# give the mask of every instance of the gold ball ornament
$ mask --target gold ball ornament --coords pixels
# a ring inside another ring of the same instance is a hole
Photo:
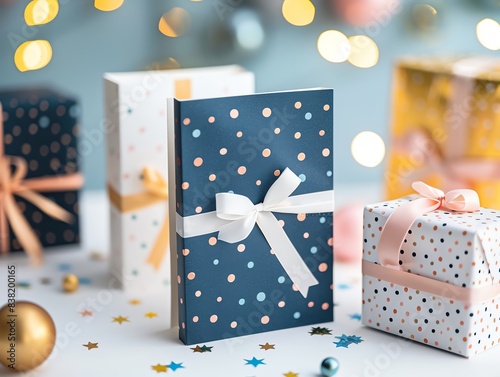
[[[63,290],[66,292],[71,293],[77,290],[79,285],[79,280],[77,276],[73,274],[69,274],[64,276],[63,281]]]
[[[0,363],[13,370],[20,371],[26,371],[35,368],[44,362],[50,355],[54,347],[56,336],[56,331],[54,323],[50,315],[41,307],[33,303],[25,301],[17,301],[15,307],[3,306],[0,310]]]

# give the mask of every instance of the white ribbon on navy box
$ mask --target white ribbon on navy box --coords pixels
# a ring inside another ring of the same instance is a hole
[[[272,212],[294,214],[304,214],[334,212],[334,190],[323,191],[294,196],[290,196],[301,183],[301,179],[287,167],[268,191],[262,203],[254,205],[248,197],[241,195],[229,193],[216,193],[216,211],[185,217],[176,214],[176,230],[181,237],[188,238],[218,232],[218,239],[230,243],[240,242],[248,237],[257,223],[268,243],[286,272],[303,297],[307,297],[309,288],[319,283],[307,266]]]

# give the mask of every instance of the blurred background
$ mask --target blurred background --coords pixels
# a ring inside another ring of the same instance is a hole
[[[335,116],[336,120],[336,182],[345,184],[381,183],[384,166],[384,142],[388,142],[390,117],[391,83],[393,64],[401,56],[482,54],[494,56],[500,36],[500,25],[494,21],[480,22],[486,18],[500,18],[500,0],[415,1],[403,0],[99,0],[38,0],[41,4],[24,0],[0,0],[0,89],[38,85],[50,85],[75,95],[81,102],[82,139],[91,138],[91,131],[99,128],[103,121],[103,98],[102,75],[107,72],[197,67],[238,63],[256,74],[258,91],[271,91],[312,87],[334,87],[336,94]],[[93,149],[85,153],[83,161],[87,189],[105,189],[104,141],[93,141]],[[53,55],[43,56],[35,52],[34,62],[14,58],[19,47],[26,41],[47,40]],[[28,5],[46,7],[45,20],[30,19]],[[372,131],[377,135],[364,133],[351,145],[354,138],[362,131]],[[58,12],[50,14],[54,2],[59,4]]]

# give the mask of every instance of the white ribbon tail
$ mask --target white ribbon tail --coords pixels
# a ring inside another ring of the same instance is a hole
[[[194,215],[184,218],[176,212],[176,228],[177,234],[183,238],[187,238],[199,236],[217,232],[225,225],[232,223],[232,221],[220,219],[215,211],[207,213]]]
[[[292,196],[291,196],[276,205],[272,205],[266,208],[266,210],[273,212],[295,214],[306,213],[306,214],[334,212],[334,190],[325,191]]]
[[[283,268],[304,298],[307,297],[309,288],[319,283],[305,263],[293,244],[290,240],[274,215],[270,212],[261,212],[257,219],[257,223],[278,260]]]

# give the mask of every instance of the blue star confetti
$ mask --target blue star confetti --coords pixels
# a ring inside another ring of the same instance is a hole
[[[175,372],[176,370],[181,368],[185,368],[182,364],[184,363],[180,362],[182,363],[176,363],[172,361],[169,365],[167,365],[168,368]]]
[[[342,347],[347,348],[352,344],[358,344],[362,342],[363,341],[361,337],[355,336],[348,336],[344,334],[340,335],[342,336],[336,336],[335,338],[340,340],[337,342],[333,342],[334,345],[335,343],[337,348]]]
[[[348,284],[342,283],[338,285],[337,288],[341,290],[346,290],[351,288],[352,287]]]
[[[79,277],[79,283],[82,285],[90,285],[91,283],[91,279],[87,277]]]
[[[351,314],[349,315],[350,319],[356,320],[360,321],[361,319],[361,315],[358,313],[354,313],[356,314]]]
[[[31,286],[31,284],[29,282],[25,281],[19,281],[17,284],[18,287],[21,288],[29,289]]]
[[[245,365],[251,365],[255,367],[257,367],[259,365],[266,365],[263,361],[266,359],[256,359],[254,356],[253,358],[249,360],[245,359],[243,360],[247,362],[246,363]]]
[[[71,270],[72,267],[71,264],[67,263],[60,263],[57,267],[59,271],[61,271],[63,272]]]

